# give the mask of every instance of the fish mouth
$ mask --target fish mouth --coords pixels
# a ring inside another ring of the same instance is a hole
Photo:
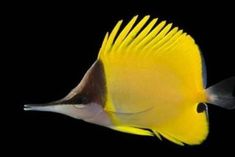
[[[48,111],[48,110],[53,108],[54,106],[55,105],[47,104],[25,104],[23,109],[25,110],[23,111]]]
[[[36,110],[40,108],[44,108],[43,107],[42,105],[34,104],[25,104],[23,109],[25,110],[23,111],[27,111]]]

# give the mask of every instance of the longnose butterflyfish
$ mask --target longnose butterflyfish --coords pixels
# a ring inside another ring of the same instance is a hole
[[[181,145],[195,145],[200,144],[205,140],[208,135],[209,130],[208,119],[208,109],[206,103],[212,104],[227,109],[235,109],[235,98],[233,94],[235,83],[235,78],[234,76],[224,80],[210,87],[206,88],[206,71],[203,56],[193,38],[182,30],[164,21],[158,22],[158,17],[150,20],[150,16],[146,16],[138,21],[138,16],[134,16],[122,29],[122,20],[118,21],[111,33],[106,33],[96,60],[88,70],[79,84],[66,96],[62,99],[45,104],[28,104],[24,105],[24,110],[45,111],[54,112],[62,114],[91,123],[110,128],[114,130],[132,134],[158,137],[160,140],[163,137],[174,143]]]

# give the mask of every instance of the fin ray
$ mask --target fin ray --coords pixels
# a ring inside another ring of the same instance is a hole
[[[140,49],[141,49],[146,45],[152,40],[154,39],[154,38],[165,25],[166,23],[166,21],[163,21],[155,27],[139,44],[137,44],[135,50]]]
[[[156,18],[152,20],[148,25],[147,27],[146,25],[146,27],[133,41],[129,46],[128,49],[130,49],[130,50],[143,40],[146,36],[151,30],[157,21],[159,19]]]
[[[145,16],[133,29],[123,41],[117,50],[119,53],[119,51],[123,51],[123,49],[125,49],[128,44],[133,41],[133,40],[136,36],[137,34],[140,30],[150,17],[151,16]]]
[[[163,28],[159,34],[149,43],[145,46],[143,50],[147,50],[151,48],[157,44],[158,42],[159,41],[166,35],[171,28],[172,26],[172,24],[168,24],[167,26]]]
[[[122,20],[120,20],[116,25],[110,35],[107,41],[107,44],[106,44],[104,52],[105,52],[109,51],[112,46],[112,45],[114,41],[114,39],[122,23]]]
[[[224,80],[208,88],[207,91],[208,98],[207,99],[208,102],[217,106],[222,107],[228,109],[235,109],[235,96],[233,95],[235,88],[235,76]]]
[[[153,136],[153,133],[147,130],[146,130],[139,128],[127,126],[115,126],[111,127],[111,129],[122,132],[133,134],[145,136]]]
[[[122,31],[117,38],[114,45],[113,44],[113,48],[112,51],[116,51],[116,50],[120,45],[126,37],[129,32],[135,23],[138,17],[139,16],[134,16],[131,20]]]

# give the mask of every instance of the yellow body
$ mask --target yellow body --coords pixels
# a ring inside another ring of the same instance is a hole
[[[202,102],[206,102],[206,95],[203,87],[202,68],[202,64],[200,52],[192,37],[177,28],[171,29],[171,23],[165,26],[165,22],[156,25],[157,19],[153,19],[148,25],[143,28],[150,16],[145,17],[133,28],[135,21],[136,23],[137,15],[129,23],[119,34],[119,31],[122,21],[119,21],[113,30],[110,35],[107,34],[102,45],[98,58],[103,64],[105,75],[107,92],[106,99],[105,109],[109,114],[117,130],[144,135],[150,135],[145,131],[141,132],[141,129],[135,129],[131,130],[131,128],[145,128],[153,130],[157,135],[159,134],[176,143],[181,144],[185,143],[190,144],[199,144],[205,139],[208,133],[208,128],[206,112],[198,113],[197,108],[198,103]]]

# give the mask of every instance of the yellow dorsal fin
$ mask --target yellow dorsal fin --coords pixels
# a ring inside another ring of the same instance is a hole
[[[118,37],[117,38],[115,42],[115,45],[113,45],[113,51],[115,51],[121,44],[131,29],[135,23],[138,17],[139,16],[136,16],[132,18],[132,19],[126,26],[122,31]]]
[[[165,48],[169,48],[169,46],[173,46],[178,43],[176,41],[180,38],[187,38],[189,37],[176,27],[172,29],[172,24],[165,25],[166,21],[161,22],[156,26],[157,18],[146,24],[150,17],[149,15],[143,18],[139,23],[135,24],[137,20],[138,16],[134,16],[130,21],[118,35],[118,33],[120,28],[123,21],[122,20],[118,21],[111,33],[109,37],[106,33],[106,35],[99,53],[98,59],[102,59],[110,55],[125,55],[122,53],[129,54],[133,54],[138,53],[144,51],[146,55],[150,53],[150,57],[152,52],[158,52],[158,50],[164,51]],[[191,43],[194,44],[194,42]]]
[[[123,41],[119,47],[118,47],[117,51],[121,51],[126,48],[127,48],[129,44],[133,42],[133,40],[144,25],[146,23],[150,16],[145,16],[133,29]],[[115,50],[114,51],[115,53]]]

